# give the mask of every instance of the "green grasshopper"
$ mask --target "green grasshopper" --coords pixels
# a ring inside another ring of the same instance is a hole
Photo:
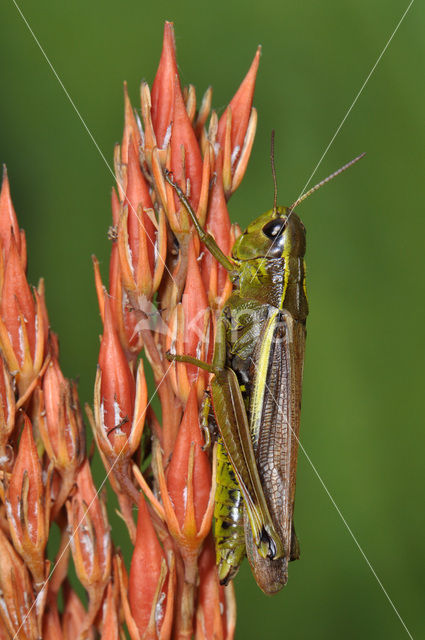
[[[204,418],[218,434],[218,461],[215,515],[215,532],[217,559],[220,580],[224,585],[235,575],[246,552],[258,586],[268,595],[279,591],[287,582],[288,562],[299,557],[299,548],[293,523],[304,354],[308,308],[305,280],[305,264],[306,234],[304,225],[294,211],[296,206],[324,184],[358,161],[364,154],[356,158],[319,183],[299,198],[289,207],[277,206],[277,190],[272,152],[272,168],[275,187],[273,208],[254,220],[236,241],[230,258],[222,252],[212,236],[201,227],[189,202],[170,174],[166,172],[166,178],[187,210],[201,241],[228,273],[234,284],[233,292],[225,304],[217,321],[213,362],[209,364],[187,355],[166,354],[169,359],[192,364],[211,373],[210,391],[213,413],[207,396],[203,411]]]

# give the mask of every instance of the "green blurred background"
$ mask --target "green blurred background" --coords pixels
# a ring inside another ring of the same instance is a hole
[[[302,547],[302,559],[291,566],[289,585],[273,599],[260,594],[246,566],[236,580],[239,610],[237,638],[402,638],[408,636],[316,475],[313,463],[415,639],[424,636],[424,337],[425,315],[424,256],[424,118],[425,8],[418,0],[412,7],[313,179],[319,180],[362,151],[368,151],[361,163],[308,200],[299,211],[308,229],[308,285],[310,305],[301,440],[312,463],[300,452],[297,491],[296,524]],[[212,83],[215,107],[221,112],[246,72],[259,42],[264,46],[255,99],[260,125],[244,184],[230,202],[231,217],[243,225],[272,204],[272,184],[268,157],[271,128],[276,129],[276,160],[281,204],[290,204],[299,194],[407,6],[407,0],[260,2],[218,0],[214,3],[185,2],[37,1],[21,0],[20,6],[109,163],[122,130],[122,81],[126,79],[135,104],[141,78],[152,82],[161,51],[163,20],[174,20],[182,82],[195,84],[199,96]],[[106,233],[110,220],[109,197],[113,179],[11,0],[2,0],[0,54],[2,96],[0,102],[0,161],[7,162],[18,219],[27,232],[31,282],[45,276],[50,319],[61,340],[61,360],[66,376],[79,376],[82,401],[91,401],[101,326],[95,297],[90,254],[97,254],[105,274],[109,249]],[[123,524],[116,518],[113,538],[126,549],[130,545]]]

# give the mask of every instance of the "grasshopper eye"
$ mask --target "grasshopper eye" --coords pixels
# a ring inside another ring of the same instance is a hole
[[[286,226],[287,219],[278,218],[272,220],[265,224],[262,230],[265,235],[272,240],[280,236],[283,232]]]

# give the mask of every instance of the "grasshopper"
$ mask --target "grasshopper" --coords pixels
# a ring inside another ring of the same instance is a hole
[[[258,586],[268,595],[279,591],[287,582],[288,562],[299,557],[299,547],[293,524],[303,368],[308,308],[305,277],[306,230],[294,209],[313,192],[359,160],[362,154],[317,184],[288,207],[278,206],[272,139],[272,169],[275,187],[273,208],[255,219],[235,242],[230,258],[223,253],[212,236],[202,228],[188,200],[169,172],[164,175],[187,210],[202,243],[228,272],[234,287],[217,320],[213,360],[211,365],[186,355],[167,354],[168,359],[193,364],[213,374],[210,383],[210,401],[208,396],[203,409],[204,419],[218,435],[218,461],[215,515],[215,535],[218,570],[221,583],[226,584],[236,573],[246,552]]]

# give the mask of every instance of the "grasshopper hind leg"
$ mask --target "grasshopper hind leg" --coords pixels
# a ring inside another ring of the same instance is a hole
[[[220,583],[226,585],[234,578],[245,555],[245,543],[243,517],[244,504],[240,489],[219,433],[212,406],[210,393],[206,390],[201,407],[201,424],[205,441],[205,449],[210,447],[212,442],[216,441],[218,446],[217,455],[217,467],[214,518],[215,518],[214,531],[217,567]]]
[[[215,519],[214,532],[219,579],[221,584],[227,584],[235,576],[246,553],[244,529],[244,506],[243,497],[229,460],[221,438],[219,438],[217,456],[217,480],[214,515]]]

